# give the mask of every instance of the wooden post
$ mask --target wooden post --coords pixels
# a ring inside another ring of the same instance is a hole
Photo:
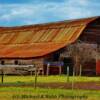
[[[96,68],[97,66],[98,57],[99,53],[98,55],[99,44],[97,44],[96,51]],[[96,72],[96,76],[97,74],[97,67],[96,70],[95,69]]]
[[[30,71],[32,77],[33,74],[33,71]]]
[[[83,75],[82,74],[82,65],[80,65],[80,69],[79,76]]]
[[[46,75],[48,76],[49,74],[49,70],[50,64],[48,62],[47,67]]]
[[[38,78],[37,70],[37,66],[35,66],[35,79],[34,86],[35,90],[37,86],[37,76]]]
[[[73,73],[72,84],[72,91],[74,88],[74,80],[75,72],[75,68],[73,69]]]
[[[1,83],[4,83],[4,72],[2,68],[1,73]]]
[[[69,66],[67,66],[67,82],[69,82]]]
[[[42,77],[44,74],[44,69],[42,69]]]
[[[61,75],[62,70],[60,65],[59,67],[59,75]]]

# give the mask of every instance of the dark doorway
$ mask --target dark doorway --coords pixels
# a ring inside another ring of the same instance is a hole
[[[1,65],[4,65],[5,63],[5,61],[3,59],[1,62]]]
[[[15,60],[15,65],[18,65],[18,60]]]
[[[58,61],[60,56],[60,54],[61,53],[57,52],[53,54],[53,61]]]
[[[67,67],[69,67],[69,74],[70,76],[73,75],[73,65],[74,67],[73,59],[70,57],[64,57],[63,62],[64,62],[63,69],[63,74],[67,74]]]

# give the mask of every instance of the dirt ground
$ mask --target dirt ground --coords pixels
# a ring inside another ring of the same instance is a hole
[[[78,82],[73,84],[71,83],[52,83],[40,84],[36,85],[39,87],[46,88],[57,88],[66,89],[64,88],[69,89],[71,89],[73,86],[73,89],[79,89],[92,90],[100,90],[100,82],[86,82],[88,83],[84,82],[80,82],[82,83]]]
[[[92,90],[100,90],[100,82],[78,82],[74,83],[73,84],[71,83],[37,83],[37,87],[44,88],[54,88],[67,89],[71,89],[73,86],[73,89],[79,89]],[[12,86],[17,87],[34,87],[34,84],[0,84],[0,87],[8,87]]]

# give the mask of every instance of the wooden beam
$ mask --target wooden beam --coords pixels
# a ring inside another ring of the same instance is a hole
[[[100,32],[85,32],[81,35],[91,35],[96,36],[100,36]]]

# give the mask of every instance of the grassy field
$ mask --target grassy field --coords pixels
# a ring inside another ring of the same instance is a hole
[[[25,83],[30,83],[34,82],[34,78],[35,80],[34,76],[4,76],[4,83],[22,83],[20,82]],[[67,76],[64,75],[60,76],[56,75],[58,76],[38,76],[38,82],[42,83],[46,82],[45,83],[60,82],[67,82]],[[100,82],[100,77],[76,77],[72,78],[74,77],[69,77],[69,81],[72,82],[70,81],[79,82]]]
[[[100,98],[100,90],[82,90],[76,89],[72,90],[66,89],[58,89],[44,88],[46,89],[40,88],[34,89],[34,85],[33,87],[10,87],[12,86],[8,87],[2,87],[4,86],[0,87],[0,100],[99,100]],[[34,78],[35,80],[34,76],[4,76],[4,84],[9,84],[7,83],[12,84],[10,83],[14,84],[29,83],[34,83]],[[45,83],[62,82],[67,82],[67,76],[61,75],[63,76],[38,76],[38,83]],[[70,82],[74,80],[74,82],[100,82],[100,77],[76,77],[72,78],[74,77],[69,77],[69,80]]]
[[[92,90],[94,91],[86,90],[72,90],[56,89],[46,89],[38,88],[35,90],[34,88],[30,88],[24,87],[25,88],[19,87],[5,87],[7,88],[2,87],[1,89],[0,87],[0,100],[35,100],[33,99],[38,100],[99,100],[100,98],[100,91]]]

